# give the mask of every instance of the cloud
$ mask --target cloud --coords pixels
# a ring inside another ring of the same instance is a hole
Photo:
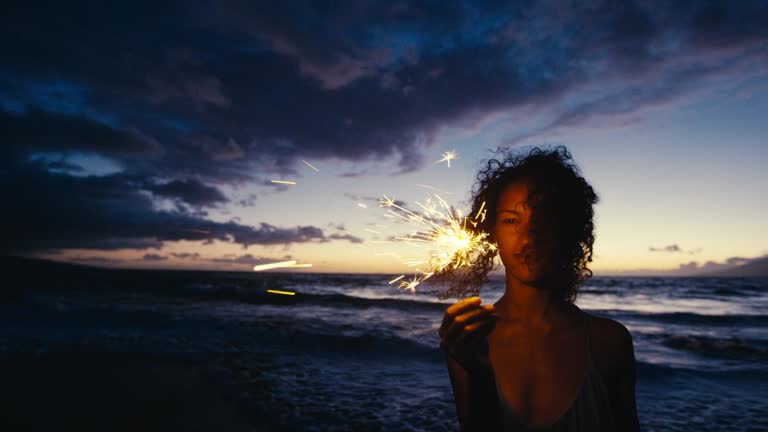
[[[231,257],[227,256],[219,258],[213,258],[208,260],[212,262],[232,264],[240,264],[252,266],[293,259],[289,254],[281,258],[263,257],[256,257],[251,254],[245,254],[235,257]]]
[[[333,240],[346,240],[350,242],[351,243],[357,243],[355,244],[363,243],[363,239],[359,237],[349,234],[340,234],[336,233],[328,236],[328,239]]]
[[[338,160],[362,163],[360,174],[369,168],[364,163],[393,163],[392,172],[415,172],[435,158],[428,156],[445,126],[471,128],[505,112],[517,114],[502,144],[514,144],[597,124],[619,127],[640,119],[645,111],[681,102],[719,82],[736,82],[765,73],[768,12],[762,1],[626,2],[489,2],[479,6],[461,1],[406,3],[378,1],[321,7],[305,2],[251,2],[224,0],[213,5],[195,1],[176,5],[48,4],[44,15],[32,4],[18,3],[0,28],[4,52],[0,75],[0,129],[5,140],[0,152],[4,209],[12,221],[5,249],[32,250],[80,247],[99,249],[159,249],[166,240],[231,241],[242,245],[332,241],[332,237],[314,226],[278,227],[267,222],[254,226],[209,220],[201,208],[254,204],[250,198],[232,203],[221,191],[246,184],[265,187],[269,178],[287,178],[304,168],[301,160]],[[68,159],[35,160],[40,153],[97,155],[114,164],[119,172],[98,176]],[[179,204],[176,211],[159,211],[153,198],[169,199]]]
[[[39,152],[66,152],[97,153],[108,156],[134,155],[147,154],[152,155],[162,150],[156,140],[133,129],[124,129],[116,128],[82,116],[36,110],[18,114],[0,111],[0,128],[3,132],[5,152],[29,154]]]
[[[195,179],[186,179],[182,180],[175,180],[164,183],[157,183],[149,182],[144,185],[144,189],[150,191],[157,196],[179,200],[193,206],[212,206],[228,202],[228,200],[220,190],[214,187],[206,185]]]
[[[664,247],[652,247],[654,246],[649,247],[649,252],[665,252],[678,253],[676,252],[686,253],[690,255],[693,255],[701,253],[703,249],[702,248],[698,248],[690,250],[683,250],[679,245],[675,244],[671,244]]]
[[[123,132],[123,138],[106,140],[135,150],[160,141],[167,153],[140,161],[142,171],[233,181],[254,181],[253,173],[293,173],[302,158],[366,161],[396,158],[400,172],[414,171],[426,163],[424,155],[444,125],[469,125],[498,111],[535,106],[555,114],[551,123],[531,132],[518,131],[507,140],[519,140],[578,125],[595,118],[625,116],[649,106],[675,100],[706,86],[706,80],[739,75],[751,58],[764,66],[767,12],[760,1],[645,4],[632,2],[566,3],[535,2],[527,5],[498,2],[476,7],[460,1],[407,5],[378,1],[338,8],[317,8],[304,2],[269,4],[229,0],[210,7],[193,3],[178,7],[95,8],[91,5],[52,6],[45,17],[32,6],[18,5],[0,32],[7,45],[4,66],[0,70],[0,105],[28,113],[15,121],[22,124],[55,125],[57,119],[34,113],[85,118]],[[67,136],[113,132],[66,126],[61,139],[47,139],[46,146],[67,146],[80,142]],[[571,98],[599,89],[592,98]],[[89,31],[71,32],[72,25]]]
[[[104,264],[102,265],[111,264],[116,264],[122,262],[121,260],[106,257],[98,256],[76,256],[69,259],[69,261],[81,263],[96,264]]]
[[[148,254],[143,255],[142,260],[147,261],[164,261],[168,260],[168,257],[166,256],[161,255],[152,253],[148,253]]]
[[[765,256],[755,258],[735,257],[730,257],[721,262],[709,260],[700,265],[698,261],[691,261],[687,263],[680,264],[678,273],[689,274],[697,274],[710,273],[723,270],[730,269],[757,261],[765,259]]]
[[[171,254],[174,258],[183,259],[189,259],[196,260],[200,258],[200,254],[196,252],[194,253],[189,253],[183,252],[185,253],[171,253]]]
[[[9,229],[3,243],[3,251],[13,253],[56,250],[77,248],[110,250],[119,249],[160,249],[164,242],[184,240],[209,243],[216,241],[235,243],[247,248],[252,245],[285,245],[293,243],[324,242],[335,240],[326,236],[322,229],[312,226],[280,227],[267,223],[251,226],[233,222],[216,222],[182,209],[171,211],[159,210],[132,177],[122,174],[97,177],[76,177],[42,171],[27,167],[12,173],[0,173],[0,189],[5,199],[0,204],[7,217],[5,221]],[[344,240],[356,242],[352,237]]]
[[[672,244],[664,247],[663,248],[649,247],[649,251],[654,252],[680,252],[681,248],[676,244]]]

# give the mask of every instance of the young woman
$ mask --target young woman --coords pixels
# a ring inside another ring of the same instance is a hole
[[[586,265],[591,262],[594,239],[593,206],[599,198],[579,172],[566,148],[561,146],[549,151],[535,148],[528,153],[491,160],[479,174],[473,197],[473,215],[485,204],[486,216],[475,228],[487,233],[496,244],[506,275],[506,293],[493,305],[482,305],[478,296],[465,298],[447,309],[440,329],[441,347],[445,352],[460,424],[462,431],[513,431],[536,430],[569,431],[639,431],[635,400],[635,361],[631,333],[619,322],[590,315],[573,304],[580,284],[592,274]],[[490,253],[446,293],[462,297],[477,293],[493,266],[494,253]]]

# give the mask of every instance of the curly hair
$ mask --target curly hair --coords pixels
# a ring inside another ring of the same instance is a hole
[[[485,204],[486,216],[484,220],[478,220],[476,226],[466,227],[475,233],[486,232],[495,243],[494,231],[500,194],[511,182],[524,181],[528,186],[528,204],[531,209],[530,237],[538,249],[547,251],[546,257],[555,260],[554,272],[546,276],[546,286],[553,297],[569,302],[575,301],[580,284],[593,275],[587,264],[592,261],[594,237],[593,206],[599,200],[592,187],[581,175],[566,147],[558,146],[549,150],[533,147],[526,153],[516,153],[497,150],[497,156],[485,162],[484,168],[479,171],[472,193],[472,215],[477,214]],[[442,298],[478,295],[481,286],[488,281],[488,273],[494,269],[498,251],[490,251],[480,257],[472,268],[447,269],[433,276],[434,282],[447,282],[448,288],[441,294]]]

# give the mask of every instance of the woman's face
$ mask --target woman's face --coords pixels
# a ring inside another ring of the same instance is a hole
[[[545,273],[549,263],[538,248],[534,247],[530,233],[531,209],[528,204],[529,187],[524,181],[518,181],[510,184],[503,189],[498,199],[494,236],[498,246],[501,259],[506,269],[507,275],[514,277],[525,283],[531,283],[540,279]]]

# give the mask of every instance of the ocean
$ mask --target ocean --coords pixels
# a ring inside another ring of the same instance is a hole
[[[437,329],[445,309],[452,301],[439,301],[436,288],[427,287],[411,295],[387,284],[389,275],[99,270],[50,276],[0,303],[0,356],[5,359],[39,357],[70,353],[140,354],[159,361],[170,359],[204,369],[207,379],[216,381],[224,400],[246,425],[245,430],[292,431],[458,431],[450,384],[443,357],[438,348]],[[582,288],[576,304],[587,312],[622,322],[633,334],[637,364],[637,404],[642,431],[768,431],[768,278],[691,278],[593,277]],[[497,278],[482,290],[483,303],[494,303],[503,293],[503,281]],[[293,296],[267,293],[267,289],[294,292]]]

